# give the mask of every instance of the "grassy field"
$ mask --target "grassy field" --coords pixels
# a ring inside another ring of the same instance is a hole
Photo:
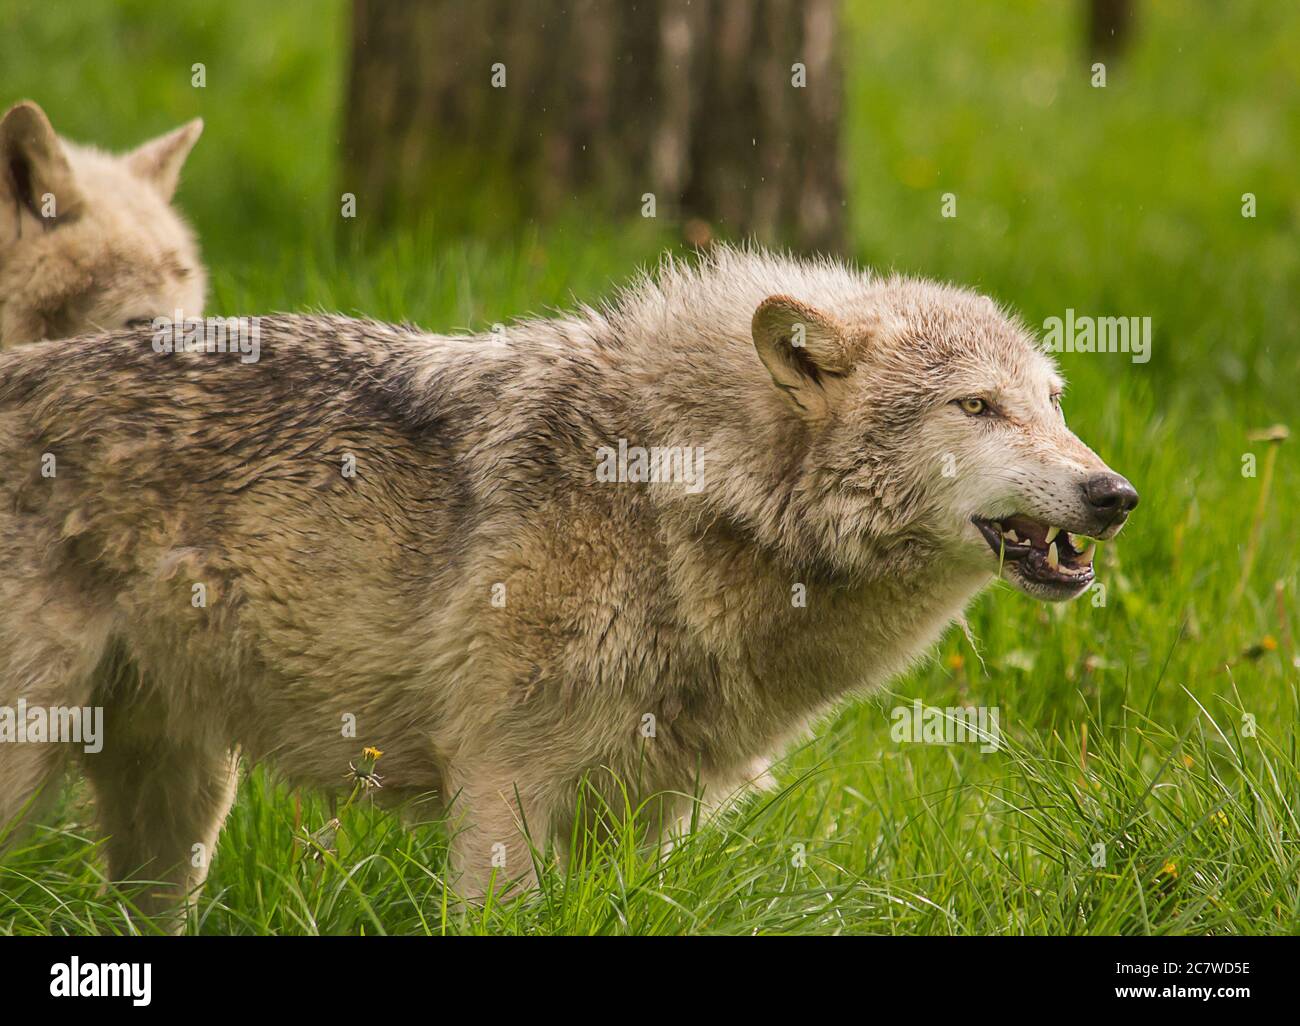
[[[1300,932],[1300,694],[1292,638],[1300,627],[1299,438],[1278,447],[1269,493],[1263,495],[1269,445],[1249,433],[1278,422],[1300,430],[1300,276],[1297,87],[1300,9],[1259,0],[1228,5],[1143,1],[1136,49],[1095,89],[1080,55],[1076,4],[849,4],[847,143],[854,253],[860,262],[973,284],[1021,311],[1031,325],[1065,313],[1151,317],[1154,340],[1150,363],[1104,354],[1063,354],[1071,426],[1141,490],[1143,502],[1123,536],[1099,555],[1106,600],[1047,607],[998,585],[971,608],[968,633],[951,631],[932,661],[877,699],[848,706],[780,766],[781,790],[696,833],[659,866],[624,839],[564,873],[547,871],[540,898],[457,912],[441,882],[446,837],[437,824],[410,829],[363,806],[346,812],[337,860],[301,859],[292,835],[325,822],[324,804],[251,774],[225,829],[194,927],[200,933],[570,933],[1214,934]],[[335,156],[345,55],[343,4],[277,5],[237,0],[187,15],[188,5],[135,1],[60,12],[33,2],[0,7],[0,105],[31,95],[68,136],[124,147],[198,113],[208,121],[180,191],[213,271],[212,313],[326,309],[413,321],[436,331],[471,328],[602,294],[677,237],[672,225],[567,223],[451,240],[429,225],[362,245],[339,223]],[[0,933],[132,932],[146,929],[100,877],[90,807],[80,783],[70,782],[57,814],[0,867]],[[932,706],[979,705],[999,708],[1004,749],[895,743],[889,710],[917,697]],[[208,88],[190,88],[192,62],[206,62]],[[941,194],[956,194],[958,217],[940,217]],[[1242,217],[1243,193],[1256,195],[1257,217]]]

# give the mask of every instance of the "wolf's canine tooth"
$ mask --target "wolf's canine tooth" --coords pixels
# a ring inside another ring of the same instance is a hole
[[[1055,570],[1059,570],[1060,564],[1057,544],[1053,542],[1048,546],[1047,562],[1050,567]]]
[[[1047,531],[1045,539],[1045,543],[1050,545],[1058,535],[1060,529],[1055,526],[1050,526]]]

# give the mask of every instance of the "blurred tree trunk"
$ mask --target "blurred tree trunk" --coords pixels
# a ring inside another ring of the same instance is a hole
[[[715,231],[810,249],[837,249],[842,241],[843,197],[839,144],[842,89],[836,43],[838,0],[457,0],[353,0],[353,43],[344,144],[344,191],[356,193],[359,212],[386,221],[409,220],[431,210],[445,229],[478,230],[495,222],[547,216],[575,198],[590,200],[611,217],[641,216],[646,192],[653,194],[657,217],[677,220],[688,234],[701,239]]]
[[[1102,61],[1122,55],[1128,48],[1133,22],[1133,0],[1087,0],[1087,37],[1088,55],[1091,60]]]

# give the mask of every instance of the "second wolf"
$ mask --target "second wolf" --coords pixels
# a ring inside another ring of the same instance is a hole
[[[13,106],[0,119],[0,349],[34,341],[116,329],[162,317],[181,319],[202,316],[207,278],[193,234],[170,203],[184,162],[203,129],[198,118],[119,157],[59,138],[41,107],[26,100]]]
[[[263,319],[259,363],[201,351],[160,354],[145,333],[37,345],[0,356],[0,705],[105,707],[104,751],[81,759],[97,793],[115,879],[143,873],[166,884],[145,905],[171,902],[203,879],[191,852],[211,849],[234,792],[233,749],[274,765],[292,782],[334,789],[363,744],[382,749],[383,795],[398,800],[437,791],[457,818],[451,858],[466,893],[533,872],[529,845],[571,836],[579,780],[661,794],[658,829],[669,830],[697,795],[711,803],[764,776],[769,761],[840,699],[879,686],[925,652],[979,590],[999,575],[1041,599],[1073,598],[1092,582],[1091,555],[1080,536],[1112,537],[1137,495],[1064,425],[1057,372],[1027,331],[986,298],[952,286],[724,249],[697,266],[666,265],[603,308],[460,339],[332,316]],[[64,762],[63,746],[0,744],[0,820],[17,817]],[[641,456],[651,451],[693,453],[691,481],[676,480]]]

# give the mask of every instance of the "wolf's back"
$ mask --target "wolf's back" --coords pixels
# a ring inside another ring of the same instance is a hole
[[[405,329],[335,317],[273,317],[260,320],[260,359],[245,363],[238,352],[159,352],[147,330],[43,343],[0,355],[0,518],[13,530],[33,531],[113,573],[132,573],[171,547],[223,549],[260,524],[298,525],[303,532],[325,534],[351,519],[373,524],[401,522],[405,505],[449,486],[455,462],[446,439],[407,414],[424,339]]]
[[[252,348],[224,335],[224,323],[215,318],[203,323],[223,325],[220,342],[199,342],[197,350],[177,350],[159,340],[163,332],[147,329],[44,342],[0,353],[0,412],[23,412],[31,429],[61,437],[70,432],[93,434],[151,424],[159,428],[172,419],[202,434],[205,420],[288,428],[310,410],[320,418],[344,408],[394,420],[401,405],[392,401],[385,417],[385,401],[399,398],[422,336],[409,329],[338,316],[278,316],[239,319],[257,335]]]

